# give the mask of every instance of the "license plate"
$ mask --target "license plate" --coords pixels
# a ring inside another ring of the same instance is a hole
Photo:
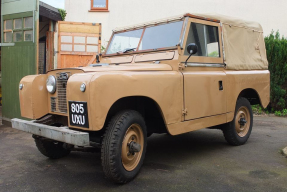
[[[69,101],[69,113],[70,125],[73,126],[88,128],[89,128],[88,115],[87,102],[83,102]]]

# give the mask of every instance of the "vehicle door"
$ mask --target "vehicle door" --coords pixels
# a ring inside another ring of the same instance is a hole
[[[189,55],[186,48],[189,43],[195,43],[198,47],[198,52],[190,57],[185,68],[182,72],[184,79],[184,106],[187,111],[184,120],[188,120],[220,115],[226,113],[226,91],[225,87],[226,83],[226,75],[224,71],[222,44],[220,23],[197,19],[189,18],[187,25],[186,24],[185,40],[183,44],[183,55],[180,62],[184,63]]]

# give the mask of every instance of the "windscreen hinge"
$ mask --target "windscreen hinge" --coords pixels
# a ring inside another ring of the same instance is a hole
[[[186,107],[185,109],[182,110],[182,115],[185,116],[186,116],[188,112]]]
[[[179,70],[184,70],[186,66],[185,65],[184,63],[180,63],[178,64],[179,66]]]

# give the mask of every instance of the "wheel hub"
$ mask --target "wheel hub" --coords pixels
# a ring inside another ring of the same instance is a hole
[[[240,118],[240,120],[238,121],[241,126],[244,126],[247,122],[245,118]]]
[[[143,150],[142,147],[144,144],[144,136],[141,128],[140,125],[136,124],[132,124],[127,130],[122,143],[122,154],[121,152],[122,159],[122,163],[124,167],[127,171],[131,171],[135,169],[139,163],[140,162]]]
[[[132,140],[129,144],[128,142],[129,152],[134,155],[134,153],[139,152],[140,152],[141,148],[141,145],[140,144],[133,141]]]

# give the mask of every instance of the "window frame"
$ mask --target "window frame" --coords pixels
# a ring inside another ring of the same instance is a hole
[[[13,23],[13,19],[7,19],[5,20],[3,20],[3,43],[12,43],[13,41]],[[11,20],[12,20],[12,29],[5,29],[7,20]],[[11,42],[7,42],[5,41],[6,39],[6,33],[8,33],[11,32],[12,34],[11,40],[12,40]]]
[[[166,22],[162,22],[154,24],[146,25],[142,26],[142,27],[125,30],[117,31],[118,32],[113,32],[111,36],[103,56],[111,56],[118,55],[117,53],[107,54],[107,52],[109,48],[111,43],[114,36],[115,35],[119,33],[143,29],[141,37],[137,47],[135,51],[126,53],[121,53],[121,55],[127,55],[140,53],[153,52],[168,50],[174,50],[178,48],[178,46],[177,45],[170,47],[168,47],[153,49],[139,50],[140,45],[142,41],[143,37],[145,33],[146,28],[167,24],[171,23],[178,22],[182,21],[182,26],[179,38],[179,42],[181,41],[182,33],[184,26],[184,19],[177,19],[175,20],[168,21]]]
[[[8,19],[3,19],[3,42],[6,43],[18,43],[29,42],[33,42],[33,25],[32,28],[25,28],[24,23],[24,18],[32,17],[33,20],[33,17],[31,16],[19,16],[21,17],[10,18]],[[24,32],[26,31],[32,31],[32,40],[29,41],[25,41]],[[14,41],[14,32],[21,32],[22,34],[21,41]],[[21,28],[17,29],[15,29],[15,20],[18,20],[16,19],[20,19],[22,20],[22,24]],[[7,42],[5,41],[6,37],[5,36],[7,32],[12,32],[12,40],[11,42]],[[5,29],[6,23],[7,20],[12,20],[12,29],[8,29],[8,30]]]
[[[218,28],[219,49],[220,53],[220,57],[216,57],[200,56],[191,56],[189,60],[188,59],[188,63],[193,63],[212,64],[219,64],[223,63],[223,59],[222,42],[222,29],[220,25],[220,23],[209,21],[192,18],[189,18],[185,31],[184,40],[184,42],[182,46],[183,48],[182,53],[181,62],[185,62],[188,57],[188,55],[184,55],[184,52],[186,48],[187,44],[187,39],[188,37],[191,24],[192,23],[196,23],[205,25],[214,26]]]
[[[105,0],[106,2],[106,7],[104,8],[94,7],[94,0],[91,0],[91,10],[89,11],[102,12],[108,12],[109,11],[108,6],[109,8],[109,0]]]
[[[96,53],[100,53],[100,37],[94,34],[86,34],[76,33],[62,32],[60,33],[59,34],[59,47],[60,53],[65,54],[76,54],[74,53],[85,55],[93,55]],[[95,52],[88,52],[88,46],[97,46],[98,50]],[[75,51],[75,46],[78,46],[76,45],[84,46],[85,50],[83,51]],[[83,43],[75,42],[75,38],[78,38],[76,37],[81,37],[85,39],[85,42]],[[62,39],[63,36],[66,36],[71,37],[71,42],[63,42]],[[69,51],[70,50],[64,50],[62,49],[62,45],[71,45],[72,47],[73,48]],[[88,42],[88,37],[97,38],[97,43],[92,43]]]

